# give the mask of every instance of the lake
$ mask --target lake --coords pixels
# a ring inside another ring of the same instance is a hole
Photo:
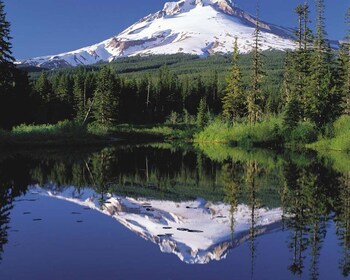
[[[138,145],[120,145],[90,149],[0,151],[0,279],[246,279],[348,279],[350,271],[350,156],[342,153],[317,154],[309,151],[275,151],[255,149],[249,151],[217,145],[194,147],[184,144],[173,146],[163,143]]]

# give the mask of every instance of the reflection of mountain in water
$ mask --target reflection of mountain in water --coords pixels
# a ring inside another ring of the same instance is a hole
[[[147,199],[137,199],[119,196],[108,196],[101,206],[101,196],[90,189],[82,189],[78,191],[72,187],[57,191],[55,186],[46,185],[44,189],[37,186],[30,187],[42,195],[46,195],[72,202],[83,206],[92,208],[112,217],[129,229],[145,239],[153,242],[159,245],[162,252],[175,253],[183,262],[194,264],[202,264],[225,258],[229,250],[241,244],[250,238],[251,212],[250,207],[240,204],[234,214],[232,219],[229,205],[222,203],[213,203],[200,199],[192,201],[178,202]],[[256,230],[257,234],[264,234],[279,229],[281,225],[282,211],[279,207],[274,209],[257,209]],[[234,220],[234,231],[232,234],[232,220]]]

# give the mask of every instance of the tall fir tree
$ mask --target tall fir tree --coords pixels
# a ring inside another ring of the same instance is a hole
[[[10,23],[6,20],[6,16],[4,4],[2,0],[0,0],[0,127],[5,128],[9,128],[9,123],[8,116],[12,114],[13,108],[11,108],[12,99],[11,92],[13,88],[14,79],[13,76],[13,71],[14,67],[13,64],[14,58],[12,57],[11,48],[12,47],[10,42],[11,38],[10,33]]]
[[[199,103],[197,115],[197,120],[196,120],[198,128],[203,128],[207,123],[207,114],[206,109],[207,111],[207,106],[206,99],[204,98],[202,98]]]
[[[118,104],[119,100],[118,83],[117,79],[115,75],[109,67],[103,67],[100,71],[97,78],[97,85],[96,89],[94,93],[93,104],[94,111],[93,112],[94,118],[97,124],[105,127],[109,127],[113,125],[117,120]]]
[[[283,88],[286,103],[284,115],[284,119],[285,125],[289,128],[294,128],[303,117],[303,110],[304,94],[306,86],[306,83],[309,71],[309,36],[310,32],[307,24],[308,22],[309,8],[306,2],[304,5],[298,5],[295,10],[298,17],[298,28],[296,32],[297,44],[297,49],[294,51],[287,54],[286,59],[284,75]]]
[[[10,40],[12,39],[10,35],[10,23],[6,19],[5,7],[3,2],[4,1],[0,0],[0,89],[4,90],[11,85],[12,81],[12,70],[14,66],[13,64],[14,58],[13,58],[11,49],[12,47]]]
[[[248,118],[251,123],[255,123],[261,120],[263,116],[264,110],[264,99],[262,88],[262,82],[265,75],[263,68],[263,55],[261,51],[261,34],[259,18],[259,5],[257,1],[257,11],[256,24],[254,34],[254,44],[252,50],[252,72],[251,83],[250,88],[248,92],[247,102]]]
[[[342,83],[342,92],[344,100],[343,106],[344,108],[344,113],[348,115],[350,115],[350,6],[347,11],[345,19],[347,26],[347,35],[344,42],[341,45],[339,56],[341,72],[340,74]]]
[[[74,116],[76,120],[80,122],[84,121],[84,120],[86,113],[86,96],[85,81],[84,77],[82,73],[78,73],[74,78],[73,94],[74,102],[74,107],[73,105],[74,111]]]
[[[233,123],[236,120],[243,117],[245,115],[246,111],[245,97],[243,93],[242,86],[242,75],[239,66],[238,67],[239,55],[237,37],[235,38],[230,74],[227,80],[227,86],[225,92],[225,94],[222,99],[222,103],[223,115],[225,119]]]
[[[43,100],[44,103],[46,103],[50,102],[53,98],[52,89],[52,85],[48,78],[47,72],[43,71],[45,72],[42,72],[35,84],[34,86],[34,90],[39,96],[41,100]]]
[[[324,4],[324,0],[316,0],[317,12],[317,25],[314,43],[314,49],[311,55],[310,72],[306,90],[305,103],[305,117],[316,123],[319,127],[323,128],[326,124],[335,120],[342,112],[341,101],[342,103],[342,98],[339,86],[336,80],[334,68],[334,58],[326,37],[324,13],[325,6]]]

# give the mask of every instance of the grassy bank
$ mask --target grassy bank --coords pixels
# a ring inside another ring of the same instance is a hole
[[[259,123],[254,124],[244,123],[238,123],[234,125],[228,125],[218,119],[209,124],[205,129],[194,136],[194,141],[198,143],[222,143],[230,145],[234,145],[244,147],[298,147],[305,147],[317,150],[329,150],[350,151],[350,116],[342,116],[335,122],[327,127],[326,132],[322,133],[316,126],[308,122],[301,122],[293,129],[286,128],[283,124],[283,119],[280,115],[279,117],[269,117]]]
[[[174,125],[167,124],[149,125],[140,125],[122,124],[118,125],[111,129],[111,133],[116,137],[126,140],[130,142],[149,141],[174,141],[179,140],[188,142],[192,140],[193,136],[197,130],[196,126],[192,125],[184,125],[180,124]]]
[[[118,125],[109,129],[91,124],[87,125],[82,125],[76,122],[70,121],[63,121],[56,124],[29,125],[23,124],[15,127],[10,131],[0,130],[0,146],[77,146],[86,145],[106,144],[118,141],[140,142],[155,141],[181,140],[186,141],[191,139],[196,128],[192,126],[172,125],[145,125],[141,126],[125,125]]]
[[[10,131],[0,130],[0,146],[71,146],[90,145],[94,145],[99,143],[103,144],[111,141],[109,134],[101,130],[92,129],[87,126],[84,126],[75,122],[69,121],[63,121],[56,124],[27,125],[23,124],[15,127]]]

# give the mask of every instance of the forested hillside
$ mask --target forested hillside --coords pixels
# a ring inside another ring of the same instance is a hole
[[[224,93],[227,82],[226,78],[230,69],[231,55],[217,55],[202,59],[197,56],[179,54],[177,55],[163,55],[157,56],[124,58],[110,64],[75,68],[69,68],[51,71],[37,72],[30,72],[33,88],[32,95],[34,99],[33,109],[31,122],[40,123],[54,123],[61,120],[77,118],[84,119],[90,107],[94,101],[94,94],[101,80],[110,80],[110,88],[115,94],[107,95],[101,94],[101,99],[96,98],[96,104],[103,102],[112,105],[110,109],[110,116],[106,117],[117,123],[123,122],[132,123],[145,123],[164,122],[171,114],[183,118],[197,115],[199,101],[205,98],[209,111],[213,114],[218,114],[221,110],[221,99]],[[281,95],[281,89],[285,52],[272,51],[264,53],[266,60],[266,70],[269,78],[265,80],[264,87],[270,92],[269,107],[272,113],[278,112]],[[243,55],[239,65],[245,75],[245,83],[248,83],[251,55]],[[100,120],[101,124],[107,120]]]

